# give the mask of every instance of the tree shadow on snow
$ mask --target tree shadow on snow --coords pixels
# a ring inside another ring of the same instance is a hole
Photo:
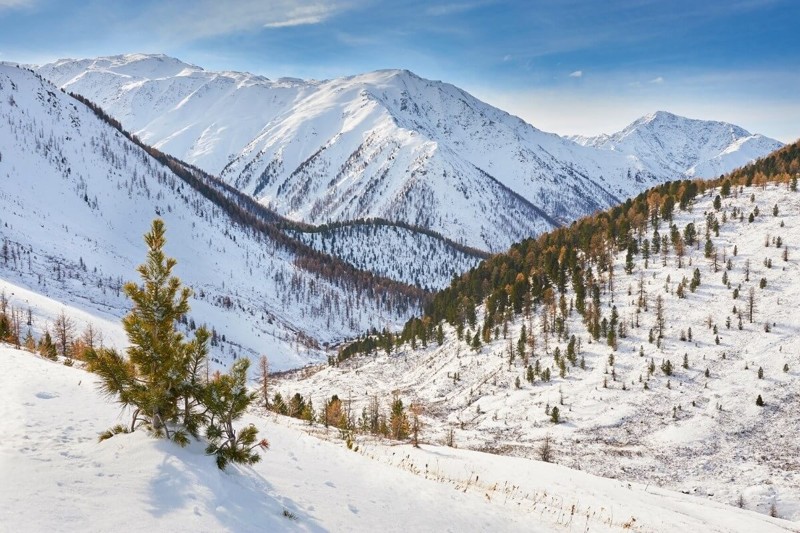
[[[268,531],[299,530],[319,532],[328,531],[291,499],[276,494],[273,486],[259,473],[249,466],[229,465],[224,472],[217,468],[214,458],[205,454],[202,444],[195,442],[183,449],[168,441],[160,440],[154,444],[163,454],[164,458],[158,468],[158,473],[150,480],[150,495],[147,511],[157,518],[166,516],[178,510],[193,509],[197,516],[211,515],[228,529],[235,531]]]

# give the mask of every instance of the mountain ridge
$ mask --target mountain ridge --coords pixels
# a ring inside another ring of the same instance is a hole
[[[768,154],[785,144],[758,134],[753,134],[737,125],[721,121],[692,119],[661,110],[641,117],[616,133],[593,136],[568,136],[581,145],[638,156],[655,172],[672,172],[682,177],[701,177],[712,178],[726,173],[764,155]],[[668,155],[677,152],[683,153],[680,159]],[[681,132],[685,135],[681,136],[676,133]]]
[[[643,161],[639,156],[582,145],[539,129],[521,119],[489,105],[450,84],[424,79],[404,69],[388,69],[328,80],[271,79],[247,73],[207,71],[172,58],[137,54],[77,61],[65,60],[42,66],[37,70],[61,87],[80,94],[99,105],[145,142],[216,175],[290,219],[318,224],[364,218],[382,218],[426,227],[464,244],[492,252],[504,251],[511,243],[611,205],[661,181],[678,177],[685,169]],[[738,159],[730,155],[715,163],[715,168]],[[754,146],[746,156],[762,155]]]

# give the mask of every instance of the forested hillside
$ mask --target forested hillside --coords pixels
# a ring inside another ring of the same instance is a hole
[[[800,456],[800,397],[800,354],[797,350],[796,301],[800,296],[800,194],[797,190],[798,176],[784,171],[797,167],[797,143],[720,180],[674,182],[652,189],[620,206],[512,247],[509,253],[490,258],[436,295],[421,318],[411,319],[400,334],[371,335],[341,350],[328,366],[289,376],[278,386],[285,398],[295,394],[326,406],[335,393],[350,413],[338,422],[359,431],[392,433],[399,408],[422,421],[424,439],[465,447],[550,460],[609,477],[654,484],[792,519],[800,516],[796,457]]]
[[[368,220],[303,228],[296,230],[289,229],[289,234],[319,251],[341,259],[359,269],[429,290],[436,290],[447,286],[451,280],[474,267],[482,260],[489,257],[487,253],[455,243],[434,232],[382,220]]]

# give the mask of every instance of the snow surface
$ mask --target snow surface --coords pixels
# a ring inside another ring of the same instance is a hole
[[[97,434],[115,423],[128,421],[117,406],[99,398],[95,376],[6,346],[0,346],[0,431],[4,436],[0,454],[0,514],[3,531],[112,531],[285,531],[561,531],[575,529],[587,531],[640,531],[779,532],[796,530],[791,523],[673,492],[596,477],[561,466],[458,449],[424,445],[419,449],[384,441],[361,441],[357,452],[349,451],[337,437],[288,419],[251,413],[242,423],[254,423],[272,444],[254,467],[232,467],[221,473],[197,442],[183,449],[169,442],[151,439],[141,431],[97,443]]]
[[[294,256],[267,238],[235,225],[228,216],[82,105],[29,71],[0,65],[0,179],[3,185],[0,194],[0,236],[9,251],[7,259],[0,258],[0,278],[18,286],[66,303],[103,318],[124,316],[130,305],[119,289],[125,281],[138,277],[134,268],[145,260],[143,236],[156,216],[165,220],[167,231],[166,253],[179,261],[175,273],[194,290],[191,319],[214,328],[226,340],[213,348],[215,360],[224,367],[235,357],[268,353],[276,370],[325,359],[323,343],[335,343],[371,328],[395,327],[413,311],[297,268]]]
[[[217,175],[291,219],[314,223],[373,218],[396,220],[432,229],[456,241],[493,252],[505,250],[512,243],[612,205],[659,182],[713,170],[715,175],[774,150],[776,142],[756,137],[737,148],[732,139],[718,150],[693,148],[702,139],[694,130],[715,130],[717,123],[679,122],[678,126],[656,131],[655,138],[676,149],[653,151],[651,135],[628,150],[609,150],[604,146],[582,145],[538,129],[445,83],[423,79],[405,70],[385,70],[325,81],[272,80],[246,73],[207,71],[165,56],[134,54],[83,60],[64,59],[41,67],[37,71],[59,86],[91,99],[148,143]]]
[[[699,199],[690,211],[675,213],[675,223],[681,232],[689,222],[695,223],[701,245],[687,249],[681,269],[671,249],[664,267],[661,257],[653,253],[646,268],[640,256],[631,275],[624,273],[625,252],[616,255],[613,292],[606,287],[601,297],[604,317],[610,317],[612,303],[629,327],[610,364],[611,349],[604,341],[592,343],[579,315],[573,311],[567,321],[568,331],[579,339],[586,368],[571,367],[562,379],[552,356],[557,346],[566,355],[566,341],[551,337],[545,354],[540,308],[529,320],[520,317],[510,325],[508,339],[499,338],[474,352],[446,324],[444,345],[411,350],[407,345],[389,355],[382,352],[349,360],[336,367],[321,366],[289,374],[278,387],[285,398],[298,392],[318,405],[332,394],[352,400],[354,413],[360,413],[372,396],[389,399],[395,390],[407,405],[414,401],[425,407],[428,440],[442,443],[451,428],[458,446],[523,457],[538,457],[539,446],[548,433],[555,440],[556,462],[599,475],[701,495],[706,500],[734,504],[742,495],[746,507],[766,514],[774,504],[779,516],[800,522],[800,358],[796,301],[800,301],[800,193],[790,192],[784,184],[765,188],[747,188],[722,202],[719,236],[710,235],[719,256],[719,272],[704,255],[705,214],[713,212],[713,192]],[[528,383],[519,356],[510,366],[507,347],[516,345],[523,322],[536,336],[535,357],[552,372],[552,381]],[[653,327],[656,296],[663,296],[668,324],[661,348],[648,342],[648,330]],[[674,292],[684,276],[691,279],[695,267],[701,270],[701,286],[682,300]],[[635,328],[639,276],[643,279],[649,304]],[[749,288],[755,288],[756,310],[753,323],[749,323],[745,305]],[[730,290],[721,283],[725,269],[723,256],[731,261]],[[558,405],[563,423],[552,424],[546,410]],[[658,367],[668,358],[674,366],[674,375],[666,377]],[[788,262],[773,240],[779,237],[788,248]],[[733,306],[745,314],[740,331]],[[751,224],[747,217],[757,206],[760,213]],[[734,207],[742,210],[744,221],[732,217]],[[751,264],[750,281],[745,281],[745,261]],[[651,358],[656,366],[655,375],[647,377]],[[755,406],[756,396],[762,395],[766,407]],[[692,342],[679,340],[691,328]],[[707,321],[718,328],[720,345]],[[682,368],[684,353],[688,358],[688,369]],[[767,278],[766,288],[759,288],[760,279]],[[764,379],[757,378],[758,368],[763,368]],[[659,233],[670,235],[663,223]],[[731,293],[740,286],[738,300]],[[652,228],[642,237],[652,238]],[[776,203],[780,214],[772,216]]]

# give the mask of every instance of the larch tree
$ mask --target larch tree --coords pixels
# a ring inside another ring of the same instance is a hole
[[[63,308],[55,320],[53,327],[59,353],[63,357],[68,357],[69,355],[68,349],[73,339],[75,332],[75,324],[73,320],[67,316]]]

